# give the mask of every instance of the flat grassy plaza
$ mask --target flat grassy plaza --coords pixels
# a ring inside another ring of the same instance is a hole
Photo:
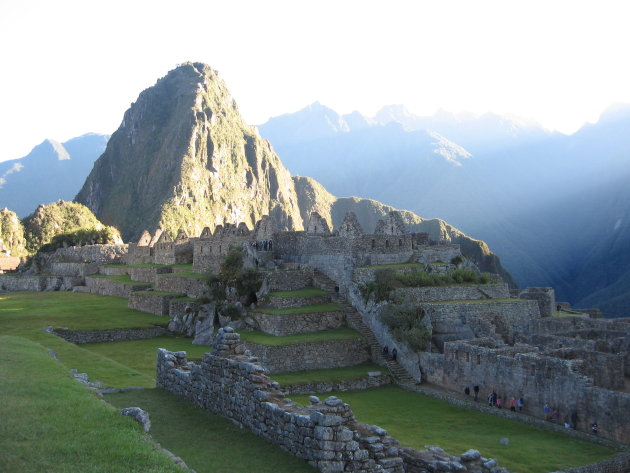
[[[168,393],[155,388],[155,354],[158,347],[187,352],[189,359],[198,359],[211,348],[191,345],[189,338],[163,337],[138,341],[74,345],[42,329],[50,326],[78,330],[91,330],[164,326],[169,319],[128,309],[126,299],[65,292],[0,294],[0,380],[0,471],[15,472],[180,472],[158,449],[152,441],[133,420],[118,415],[115,408],[101,402],[94,392],[74,381],[68,372],[72,367],[107,385],[120,388],[141,386],[147,389],[104,396],[106,401],[117,408],[139,406],[149,411],[153,424],[151,435],[163,446],[182,458],[199,473],[252,472],[291,472],[314,471],[310,466],[224,419],[200,410]],[[595,462],[614,455],[613,450],[526,425],[462,408],[393,386],[365,391],[321,394],[320,398],[336,395],[351,405],[358,420],[385,428],[405,446],[421,448],[427,445],[438,445],[457,456],[470,448],[479,449],[484,456],[497,458],[502,466],[519,473],[543,473]],[[368,364],[347,369],[277,374],[277,379],[283,384],[348,379],[383,368]],[[272,337],[258,332],[245,332],[242,338],[261,343],[300,343],[307,338]],[[353,338],[359,335],[349,329],[340,329],[317,337]],[[308,396],[291,396],[297,402],[306,403]],[[49,355],[49,349],[59,357],[59,362]],[[501,438],[509,439],[509,445],[499,444]]]

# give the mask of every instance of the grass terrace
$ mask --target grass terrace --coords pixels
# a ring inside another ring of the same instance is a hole
[[[132,418],[120,416],[115,410],[102,402],[89,390],[72,379],[65,366],[48,355],[44,347],[24,338],[7,336],[0,336],[0,419],[0,472],[36,473],[40,472],[53,473],[80,472],[103,473],[178,473],[182,471],[154,446]]]
[[[324,296],[328,293],[327,292],[318,288],[312,287],[306,287],[301,289],[290,291],[282,291],[270,292],[268,296],[279,298],[308,298]]]
[[[425,304],[429,305],[455,304],[486,304],[498,302],[501,303],[506,303],[523,302],[523,299],[507,298],[502,299],[498,298],[496,299],[477,299],[455,300],[442,301],[426,302],[422,302],[418,304],[425,305]]]
[[[134,386],[153,386],[153,374],[147,376],[125,365],[100,354],[70,343],[57,336],[43,331],[47,326],[62,327],[72,330],[99,330],[133,328],[150,328],[164,325],[164,318],[127,308],[127,299],[86,293],[56,292],[19,292],[0,295],[0,334],[22,337],[52,349],[66,366],[89,374],[90,379],[102,381],[108,385],[117,387]]]
[[[192,272],[193,265],[191,264],[175,264],[173,265],[169,265],[170,267],[174,269],[183,270],[187,271]]]
[[[259,331],[246,331],[240,332],[241,340],[264,345],[276,346],[326,341],[333,340],[350,340],[362,338],[361,334],[350,328],[344,327],[337,329],[310,333],[290,335],[281,337],[267,334]]]
[[[405,446],[421,449],[426,445],[438,445],[455,456],[471,448],[478,449],[484,456],[496,458],[504,468],[521,473],[546,473],[596,462],[613,456],[616,452],[598,445],[574,439],[561,434],[540,429],[521,423],[470,410],[393,386],[386,386],[364,391],[329,393],[350,404],[357,419],[365,423],[377,425],[385,429]],[[292,395],[292,399],[303,405],[309,405],[308,396]],[[503,445],[499,443],[500,438],[509,438],[509,445]]]
[[[365,363],[348,367],[319,370],[309,370],[289,373],[273,374],[272,376],[274,380],[285,386],[306,383],[324,382],[329,383],[337,383],[346,380],[352,380],[366,378],[369,372],[380,372],[383,374],[388,374],[387,369],[373,363]]]
[[[160,389],[148,389],[124,393],[108,395],[104,398],[119,409],[130,406],[139,406],[149,412],[152,424],[151,435],[155,440],[178,456],[184,459],[187,465],[198,473],[313,473],[317,471],[304,461],[289,455],[276,446],[235,425],[227,419],[197,408],[190,403]]]
[[[292,315],[316,313],[341,311],[342,309],[340,306],[334,303],[327,303],[323,304],[319,304],[299,307],[295,308],[277,309],[261,307],[250,310],[250,312],[270,314],[273,315]]]
[[[191,338],[164,336],[149,339],[129,341],[83,344],[81,348],[124,365],[146,376],[151,382],[142,385],[149,388],[155,386],[156,354],[158,348],[164,348],[170,351],[186,351],[188,360],[200,359],[207,352],[212,351],[210,346],[191,345]],[[115,387],[124,387],[119,384]]]
[[[109,264],[103,265],[104,267],[109,268],[160,268],[171,267],[171,265],[158,264],[154,263],[145,263],[143,264],[135,264],[131,265],[123,264]]]

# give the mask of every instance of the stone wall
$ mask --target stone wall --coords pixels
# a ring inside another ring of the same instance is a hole
[[[630,452],[624,452],[610,459],[593,464],[580,467],[566,469],[560,472],[553,472],[556,473],[621,473],[630,471]]]
[[[161,294],[150,291],[134,291],[129,295],[128,307],[134,309],[160,316],[170,316],[170,300],[174,298],[182,297],[182,294]]]
[[[113,342],[137,340],[153,338],[168,335],[168,330],[161,327],[156,327],[152,328],[139,328],[121,329],[103,330],[81,331],[75,331],[60,329],[55,329],[51,332],[71,343],[78,344],[92,343]]]
[[[158,275],[162,274],[166,274],[173,273],[173,268],[167,266],[163,267],[131,267],[128,269],[128,273],[132,281],[148,282],[153,284],[157,283]]]
[[[542,319],[551,317],[555,314],[556,310],[555,292],[553,288],[549,287],[529,287],[519,293],[519,298],[524,299],[537,301]]]
[[[439,262],[450,263],[453,258],[461,257],[460,245],[454,244],[440,244],[438,245],[419,245],[417,249],[418,255],[417,261],[421,263],[426,263]]]
[[[318,393],[337,392],[356,390],[363,390],[391,384],[391,376],[378,372],[379,374],[370,375],[364,378],[349,380],[345,380],[335,383],[320,382],[312,383],[304,383],[288,385],[281,388],[287,395],[302,395]]]
[[[178,276],[173,273],[172,275],[166,274],[159,274],[154,285],[154,289],[161,291],[185,294],[189,297],[195,298],[200,297],[207,297],[209,293],[209,289],[205,278],[188,277],[184,276]]]
[[[132,292],[145,290],[151,288],[151,284],[143,285],[138,283],[130,284],[122,283],[108,278],[87,276],[85,280],[86,285],[90,293],[93,293],[110,296],[129,298]]]
[[[313,285],[313,273],[312,268],[308,268],[302,269],[265,272],[265,284],[269,291],[287,291],[296,290]]]
[[[75,286],[82,285],[84,281],[83,277],[63,276],[48,276],[32,275],[10,274],[0,274],[0,291],[6,291],[10,292],[21,291],[47,291],[70,290]]]
[[[574,411],[578,413],[578,430],[588,431],[592,422],[598,422],[601,437],[624,443],[630,443],[630,431],[626,428],[630,421],[630,394],[594,387],[594,380],[584,374],[584,361],[576,359],[568,360],[547,356],[531,346],[483,346],[482,340],[473,343],[455,342],[445,343],[444,354],[421,352],[419,361],[425,378],[430,382],[461,392],[467,386],[478,385],[483,399],[492,390],[504,399],[524,397],[527,412],[538,417],[542,417],[544,403],[558,409],[561,422]]]
[[[129,249],[128,253],[124,258],[124,262],[129,265],[153,263],[153,254],[152,247],[148,246],[139,246],[134,243],[129,244]]]
[[[249,314],[257,323],[260,330],[266,333],[277,336],[283,336],[304,333],[308,333],[339,328],[345,324],[345,315],[340,309],[339,311],[332,311],[301,314],[277,315],[260,312],[249,312]]]
[[[51,273],[55,275],[65,276],[80,277],[82,278],[88,275],[97,274],[99,271],[99,263],[92,262],[88,263],[60,262],[54,262],[51,266]]]
[[[502,299],[506,299],[510,298],[508,284],[489,284],[487,285],[462,285],[431,287],[417,287],[401,288],[395,289],[393,296],[394,300],[410,302],[427,302],[461,300]]]
[[[326,473],[349,471],[360,473],[402,473],[406,471],[481,472],[506,473],[496,462],[483,459],[477,451],[470,451],[457,458],[438,450],[416,451],[404,448],[404,457],[400,444],[383,429],[356,421],[349,406],[339,399],[331,397],[322,402],[313,395],[310,406],[300,408],[284,396],[278,385],[268,378],[266,370],[253,358],[246,354],[238,336],[229,329],[220,329],[213,352],[207,353],[199,364],[187,362],[185,352],[169,352],[163,349],[158,349],[157,372],[157,385],[205,409],[228,418],[241,427],[245,428]]]
[[[273,295],[269,295],[269,300],[265,307],[276,309],[284,309],[297,308],[305,306],[325,304],[330,302],[330,295],[325,295],[313,297],[274,297]]]
[[[259,344],[248,341],[242,342],[250,350],[271,373],[279,373],[295,371],[335,368],[360,364],[370,359],[369,348],[364,339],[350,339],[346,340],[332,340],[316,342],[272,346]]]

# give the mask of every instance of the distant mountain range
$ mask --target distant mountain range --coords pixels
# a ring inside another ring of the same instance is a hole
[[[61,143],[48,139],[33,148],[29,154],[22,158],[0,162],[0,208],[6,207],[17,213],[21,218],[35,211],[38,205],[60,200],[72,200],[82,185],[90,171],[96,158],[104,151],[108,139],[108,135],[87,134]]]
[[[440,112],[430,117],[415,116],[400,106],[386,106],[373,117],[365,117],[358,113],[340,115],[318,102],[295,113],[273,118],[259,127],[261,135],[271,141],[291,172],[313,176],[334,193],[377,199],[425,216],[439,216],[487,243],[500,255],[505,266],[521,286],[555,286],[558,300],[568,300],[576,305],[598,306],[611,315],[630,315],[630,272],[626,271],[630,250],[630,240],[626,236],[630,207],[626,182],[630,174],[630,106],[617,106],[607,110],[596,124],[587,125],[571,136],[550,132],[533,122],[488,114],[478,117]]]

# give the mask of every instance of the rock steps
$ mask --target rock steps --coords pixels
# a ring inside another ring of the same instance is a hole
[[[373,361],[378,364],[384,364],[389,370],[399,384],[410,385],[415,385],[416,381],[409,374],[396,360],[383,357],[382,347],[378,342],[372,331],[363,321],[360,315],[354,307],[344,298],[339,295],[337,285],[327,276],[319,271],[314,270],[313,275],[313,285],[331,294],[331,300],[341,306],[346,316],[347,324],[352,328],[360,333],[365,337],[369,344]]]

